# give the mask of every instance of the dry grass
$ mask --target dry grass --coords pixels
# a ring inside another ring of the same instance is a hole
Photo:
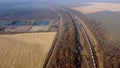
[[[110,11],[119,11],[120,9],[120,4],[110,3],[87,3],[91,5],[86,6],[88,5],[85,6],[75,7],[73,9],[83,12],[85,14],[98,12],[107,10]]]
[[[53,41],[56,34],[56,32],[47,32],[45,33],[27,33],[23,34],[11,35],[0,35],[0,68],[42,68],[44,62],[48,52],[51,46]]]

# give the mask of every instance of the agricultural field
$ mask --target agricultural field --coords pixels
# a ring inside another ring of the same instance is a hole
[[[55,33],[58,29],[59,25],[59,20],[38,20],[36,21],[18,21],[8,22],[10,23],[6,22],[0,22],[0,31],[4,33],[20,33],[33,32],[42,32],[51,31],[55,31]]]
[[[29,32],[33,32],[44,31],[49,31],[49,25],[45,25],[47,26],[33,26],[29,31]]]
[[[51,9],[50,10],[46,4],[38,2],[39,3],[34,2],[36,3],[30,3],[22,4],[18,4],[6,5],[0,6],[0,21],[10,21],[23,20],[21,21],[28,20],[47,20],[54,19],[58,19],[58,17],[55,12],[54,13]]]
[[[120,4],[116,3],[102,3],[92,2],[94,3],[90,2],[91,3],[82,3],[84,4],[76,7],[72,7],[72,9],[77,10],[85,14],[88,14],[97,12],[106,11],[106,10],[111,11],[119,11],[120,9]]]
[[[58,23],[59,19],[58,21],[59,18],[57,14],[52,10],[50,8],[47,4],[39,2],[31,2],[29,3],[22,3],[16,4],[18,3],[12,4],[5,4],[0,6],[0,32],[5,33],[3,32],[8,33],[19,33],[34,32],[38,32],[49,31],[49,30],[53,31],[57,31],[58,29],[58,24],[53,23],[51,26],[51,21],[54,20]]]
[[[32,27],[30,25],[28,26],[20,26],[14,27],[16,26],[11,26],[5,29],[4,32],[28,32],[30,27]]]
[[[119,43],[120,43],[120,37],[119,39],[120,31],[119,32],[120,26],[119,28],[120,22],[119,24],[120,20],[119,17],[120,19],[120,4],[116,3],[100,3],[94,2],[96,3],[92,2],[94,3],[85,3],[85,5],[83,6],[72,7],[72,9],[79,11],[86,15],[89,19],[92,19],[96,21],[96,22],[100,22],[100,23],[110,36],[111,38]]]
[[[45,58],[46,58],[50,48],[51,48],[52,44],[56,34],[56,32],[45,32],[41,33],[28,33],[18,34],[4,35],[0,35],[0,68],[42,68],[43,64],[44,64]]]

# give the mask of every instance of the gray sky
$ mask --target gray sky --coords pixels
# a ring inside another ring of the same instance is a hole
[[[63,1],[61,2],[67,1],[80,2],[120,2],[120,0],[53,0],[56,1]]]
[[[120,0],[52,0],[53,1],[58,1],[65,2],[69,1],[76,2],[97,2],[95,1],[100,2],[120,2]],[[0,0],[0,2],[26,2],[37,1],[41,1],[39,0]],[[51,0],[47,0],[50,1],[51,1]]]
[[[0,2],[27,2],[36,1],[38,0],[0,0]]]

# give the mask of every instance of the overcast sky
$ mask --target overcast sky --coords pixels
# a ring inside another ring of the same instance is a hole
[[[36,1],[38,0],[0,0],[0,2],[27,2]]]
[[[120,2],[120,0],[53,0],[56,1],[64,1],[62,2],[67,1],[73,1],[76,2],[74,1],[79,2]]]
[[[69,1],[76,2],[97,2],[95,1],[100,2],[120,2],[120,0],[52,0],[53,1],[58,1],[65,2]],[[37,1],[42,1],[40,0],[0,0],[0,2],[24,2]],[[47,0],[50,1],[51,1],[51,0]]]

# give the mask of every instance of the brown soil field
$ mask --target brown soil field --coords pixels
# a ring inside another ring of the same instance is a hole
[[[0,35],[0,68],[42,68],[43,65],[46,57],[48,53],[50,48],[51,48],[53,40],[54,40],[56,33],[57,32],[46,32],[42,33],[26,33],[22,34],[6,35]]]

